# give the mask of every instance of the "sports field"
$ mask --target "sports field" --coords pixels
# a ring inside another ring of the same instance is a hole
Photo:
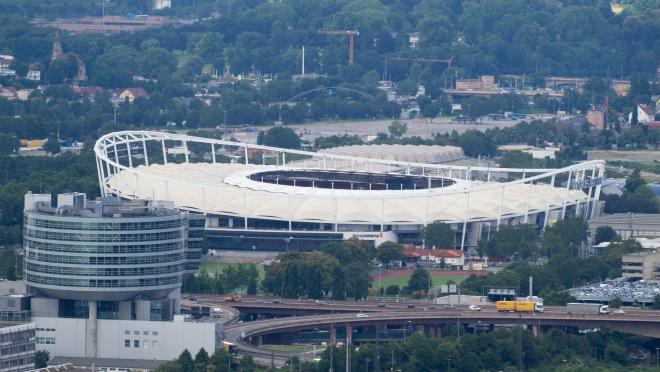
[[[380,286],[386,288],[391,285],[398,285],[401,289],[408,284],[408,281],[412,273],[412,271],[395,270],[397,271],[389,271],[373,277],[372,289],[377,290],[379,283],[379,275],[380,277]],[[463,272],[441,271],[435,271],[431,273],[432,287],[437,288],[451,280],[455,283],[459,283],[466,279],[467,275]]]

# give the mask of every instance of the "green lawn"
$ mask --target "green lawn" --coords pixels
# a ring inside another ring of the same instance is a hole
[[[461,273],[458,273],[454,275],[431,274],[433,288],[439,288],[441,284],[446,284],[450,280],[456,283],[460,283],[465,279],[465,275]],[[405,274],[381,280],[380,283],[381,287],[386,288],[391,285],[398,285],[401,289],[408,284],[408,281],[411,275],[409,272]],[[378,280],[374,280],[372,284],[372,289],[377,290],[379,284]]]

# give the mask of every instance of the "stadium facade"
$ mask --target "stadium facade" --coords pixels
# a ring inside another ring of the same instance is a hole
[[[311,249],[324,242],[354,237],[379,243],[386,240],[423,245],[421,230],[435,220],[450,224],[455,232],[455,246],[465,250],[476,245],[478,239],[487,238],[501,225],[533,224],[540,230],[560,219],[578,215],[589,219],[600,212],[598,201],[605,163],[599,160],[582,162],[560,169],[522,169],[435,164],[286,149],[161,132],[141,131],[125,131],[108,134],[98,140],[95,147],[99,179],[103,195],[129,199],[138,198],[171,200],[177,208],[205,215],[209,248],[255,250]]]

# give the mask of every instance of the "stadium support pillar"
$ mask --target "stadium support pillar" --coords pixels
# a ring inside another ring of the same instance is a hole
[[[132,159],[131,149],[130,146],[130,142],[127,142],[126,145],[127,151],[127,155],[130,169],[131,168],[133,168]]]
[[[284,152],[282,152],[282,165],[285,166],[286,166],[286,153]]]
[[[213,143],[211,144],[212,156],[212,163],[216,163],[216,159],[215,144]]]
[[[245,165],[248,165],[249,164],[248,153],[248,148],[247,143],[244,148],[244,155],[245,161]]]
[[[562,211],[562,219],[566,219],[566,211],[568,198],[570,190],[571,181],[572,175],[572,171],[569,171],[566,188],[565,197],[563,202]]]
[[[89,358],[97,358],[97,305],[96,301],[88,301],[88,309],[89,315],[87,321],[87,330],[86,341],[85,356]]]
[[[592,208],[590,218],[594,218],[595,214],[596,204],[599,199],[601,189],[601,185],[604,171],[604,165],[601,164],[598,170],[598,177],[601,181],[596,186],[594,198],[594,204]]]
[[[548,196],[546,199],[546,206],[542,230],[545,231],[549,217],[549,212],[550,200]],[[555,175],[553,174],[551,178],[550,185],[550,186],[554,188],[555,180]]]
[[[105,189],[105,185],[103,173],[103,167],[101,162],[99,158],[97,156],[96,158],[97,174],[99,183],[101,190],[101,196],[106,196]]]
[[[168,163],[167,156],[167,152],[164,140],[165,139],[161,140],[162,150],[164,164],[166,164]]]
[[[143,152],[145,164],[147,166],[149,166],[148,154],[147,151],[146,142],[143,138],[142,142],[143,146]]]
[[[466,191],[466,207],[463,226],[461,242],[461,250],[465,252],[465,240],[466,236],[467,224],[469,211],[470,197],[469,199],[470,193]]]
[[[187,142],[188,141],[184,140],[183,143],[184,148],[185,162],[188,163],[189,163],[189,158]]]
[[[528,190],[525,208],[525,212],[524,223],[526,224],[528,223],[529,211],[529,204],[531,196],[533,185],[533,181],[530,181],[529,185]]]
[[[590,185],[587,198],[587,207],[584,216],[585,219],[590,218],[591,214],[591,211],[594,206],[595,202],[592,197],[592,194],[594,190],[594,188],[592,185],[593,180],[596,178],[596,168],[592,168],[591,177],[590,175],[591,178],[589,183]],[[593,199],[593,204],[592,202]]]
[[[499,229],[501,221],[501,218],[503,210],[503,202],[504,198],[505,186],[502,186],[502,189],[500,199],[499,212],[497,218],[497,223],[496,230],[500,230]]]
[[[326,162],[326,156],[324,155],[322,159],[323,161],[323,170],[326,170],[327,169]]]

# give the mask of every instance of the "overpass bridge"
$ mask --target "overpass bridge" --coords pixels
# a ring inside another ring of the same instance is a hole
[[[529,313],[500,313],[494,310],[481,311],[445,310],[422,309],[380,311],[367,314],[330,314],[300,317],[278,318],[230,325],[225,328],[225,339],[237,344],[240,352],[252,355],[255,360],[264,364],[272,363],[280,365],[290,358],[290,354],[272,352],[260,347],[265,338],[279,337],[301,331],[322,329],[329,332],[329,342],[334,345],[339,340],[352,345],[354,330],[363,327],[371,327],[382,332],[378,340],[392,339],[395,332],[388,331],[388,327],[400,327],[404,338],[407,331],[419,331],[434,336],[442,336],[442,331],[446,326],[457,325],[461,327],[479,325],[490,327],[501,326],[523,326],[532,329],[535,335],[540,335],[544,328],[556,326],[583,328],[605,328],[617,331],[651,337],[660,338],[660,311],[642,311],[630,314],[571,315],[557,310],[539,314]],[[310,355],[298,355],[303,359],[309,359]],[[345,339],[338,339],[338,329]]]

